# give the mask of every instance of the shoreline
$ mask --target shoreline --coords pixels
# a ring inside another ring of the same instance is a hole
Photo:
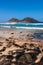
[[[9,27],[4,26],[6,27],[0,27],[0,31],[2,29],[14,30],[21,30],[19,29],[24,30],[31,30],[29,29],[36,30],[43,30],[43,28],[35,27],[16,27],[12,28],[8,26]]]

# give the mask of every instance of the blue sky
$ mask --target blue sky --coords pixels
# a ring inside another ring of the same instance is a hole
[[[12,18],[15,18],[22,19],[26,17],[30,17],[36,19],[40,21],[43,21],[43,0],[0,0],[0,21],[6,21]]]

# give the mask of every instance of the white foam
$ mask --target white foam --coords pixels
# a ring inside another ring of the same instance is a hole
[[[0,26],[6,28],[10,28],[10,26]]]
[[[0,23],[1,24],[17,24],[17,22],[11,23],[8,22],[4,23]]]
[[[42,29],[43,31],[43,28],[35,27],[15,27],[19,29],[19,28],[24,29]]]

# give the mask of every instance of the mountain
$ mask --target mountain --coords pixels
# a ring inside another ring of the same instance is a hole
[[[40,22],[32,18],[26,17],[28,18],[25,18],[21,21],[27,22],[31,22],[35,23],[36,22]]]
[[[35,23],[40,22],[32,18],[26,17],[28,18],[25,18],[21,20],[19,20],[15,18],[10,19],[9,22],[28,22]]]
[[[19,22],[19,20],[15,18],[13,18],[8,21],[10,22]]]

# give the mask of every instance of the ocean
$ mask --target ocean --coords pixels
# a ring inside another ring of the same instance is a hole
[[[12,23],[0,23],[0,27],[4,27],[11,28],[16,29],[14,28],[19,29],[43,29],[43,23],[29,23],[25,22],[23,23],[21,22],[17,23],[19,22],[16,22]]]

